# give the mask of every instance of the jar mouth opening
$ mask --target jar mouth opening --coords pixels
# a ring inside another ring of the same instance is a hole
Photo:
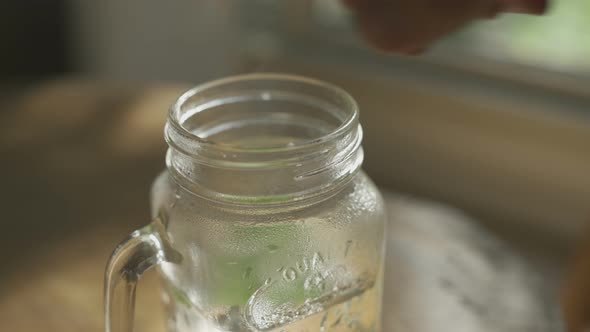
[[[330,84],[316,80],[292,75],[268,73],[234,76],[198,86],[184,93],[171,108],[164,135],[169,145],[166,162],[171,175],[182,185],[194,192],[217,200],[248,204],[256,204],[300,201],[312,197],[318,197],[341,188],[353,178],[362,163],[363,155],[361,146],[362,130],[358,122],[358,108],[353,98],[343,90]]]
[[[274,73],[257,73],[234,76],[217,80],[192,88],[179,97],[170,110],[168,120],[167,137],[168,143],[189,155],[209,150],[224,154],[256,155],[268,153],[291,153],[301,150],[307,150],[341,138],[349,134],[352,129],[358,126],[358,107],[354,99],[344,90],[331,84],[317,80],[294,75]]]

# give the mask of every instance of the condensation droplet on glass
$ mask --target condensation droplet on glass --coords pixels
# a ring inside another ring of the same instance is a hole
[[[265,100],[266,101],[271,99],[271,94],[268,92],[264,92],[260,94],[262,95],[261,96],[262,100]]]
[[[335,327],[336,326],[341,322],[342,316],[341,314],[336,320],[331,326],[331,327]]]
[[[264,282],[264,285],[269,285],[271,283],[272,279],[271,278],[267,278]]]
[[[228,265],[237,265],[238,263],[239,262],[231,261],[226,263]]]
[[[271,244],[266,247],[268,248],[270,253],[273,253],[277,251],[279,247],[278,246],[274,244]]]
[[[353,242],[352,240],[348,240],[346,243],[345,251],[344,256],[345,257],[347,257],[349,250]]]
[[[248,266],[244,272],[242,276],[243,279],[248,279],[250,276],[252,272],[252,267]]]
[[[326,313],[323,317],[320,324],[320,332],[325,332],[326,330],[326,323],[329,313],[330,312],[326,312]]]
[[[194,245],[190,245],[189,249],[188,250],[190,254],[194,259],[195,257],[195,263],[197,260],[196,258],[198,258],[200,254],[200,250],[199,250],[198,246]]]

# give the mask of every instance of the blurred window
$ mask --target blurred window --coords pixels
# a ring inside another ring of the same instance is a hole
[[[540,17],[512,14],[506,14],[495,20],[477,22],[437,44],[433,53],[443,54],[459,52],[500,62],[506,62],[542,68],[548,70],[586,76],[590,75],[590,0],[563,0],[553,1],[549,12],[544,16]],[[340,42],[351,45],[360,45],[357,37],[343,31],[349,31],[354,25],[352,17],[341,4],[339,0],[315,0],[312,6],[314,22],[324,30],[333,32],[340,31]]]

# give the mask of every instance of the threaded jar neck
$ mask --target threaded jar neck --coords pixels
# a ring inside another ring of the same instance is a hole
[[[184,93],[171,108],[165,130],[165,135],[169,148],[167,155],[167,167],[177,182],[192,192],[215,199],[243,203],[281,203],[300,200],[333,190],[350,180],[360,167],[363,157],[361,145],[362,131],[358,119],[358,108],[353,98],[343,90],[327,83],[297,76],[278,74],[252,74],[232,77],[198,86]]]

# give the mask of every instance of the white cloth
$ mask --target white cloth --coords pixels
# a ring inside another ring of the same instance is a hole
[[[459,211],[442,205],[387,194],[389,218],[388,240],[385,287],[384,332],[558,332],[563,330],[554,292],[525,260],[521,258],[506,245],[478,226],[476,222]]]

